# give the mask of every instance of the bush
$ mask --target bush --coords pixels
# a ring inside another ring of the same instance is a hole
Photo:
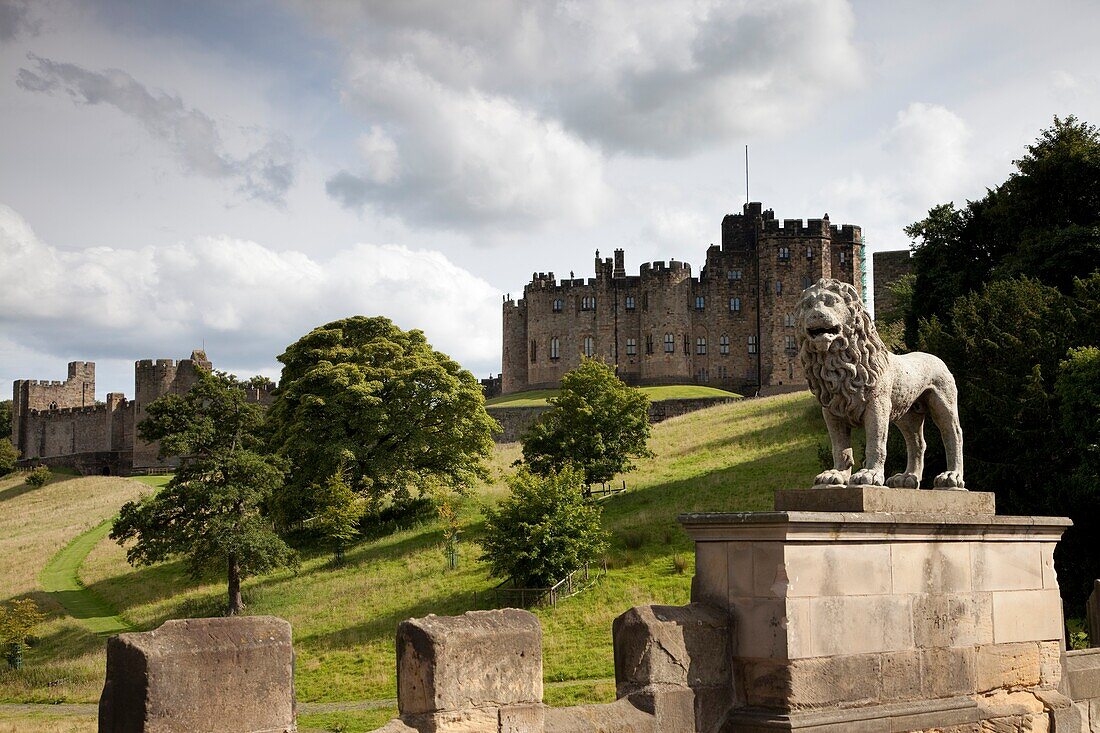
[[[0,476],[6,475],[12,472],[18,459],[19,455],[18,451],[14,448],[8,439],[4,438],[0,438]]]
[[[48,483],[52,475],[48,467],[44,466],[39,466],[29,472],[25,480],[26,485],[36,488],[40,488]]]
[[[498,507],[486,509],[486,536],[481,542],[484,552],[482,559],[489,562],[492,576],[512,579],[523,587],[547,587],[600,556],[607,549],[607,536],[600,523],[600,508],[583,500],[584,473],[575,467],[567,466],[558,471],[538,477],[523,467],[507,480],[512,493]]]

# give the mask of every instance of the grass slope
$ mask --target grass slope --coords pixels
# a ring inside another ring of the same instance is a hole
[[[647,395],[651,401],[698,398],[736,398],[741,396],[735,393],[716,388],[698,385],[667,385],[665,386],[644,387],[640,390]],[[494,407],[523,407],[538,406],[547,404],[547,398],[555,396],[559,391],[555,389],[543,389],[526,391],[495,397],[486,401],[487,406]]]
[[[551,704],[609,701],[614,698],[611,620],[631,606],[650,603],[683,604],[689,600],[693,561],[692,544],[675,520],[680,511],[769,510],[775,488],[803,485],[817,470],[816,447],[821,435],[820,412],[806,393],[722,405],[656,424],[650,446],[657,456],[640,462],[637,471],[626,476],[629,491],[604,502],[604,522],[613,534],[606,572],[594,586],[552,608],[535,609],[544,630],[544,674],[548,684],[546,699]],[[464,509],[459,568],[447,570],[439,523],[433,520],[351,548],[344,566],[334,567],[327,556],[305,557],[297,572],[286,571],[246,581],[244,590],[248,613],[279,615],[292,622],[297,655],[296,684],[299,701],[317,703],[389,699],[395,696],[393,633],[399,620],[430,613],[457,614],[474,608],[473,593],[493,587],[476,542],[483,527],[483,505],[504,494],[499,476],[518,456],[518,447],[499,445],[493,461],[499,478],[479,490]],[[136,570],[125,563],[125,550],[105,539],[90,552],[79,571],[80,582],[112,605],[135,628],[150,629],[170,618],[217,614],[224,602],[224,581],[201,582],[190,579],[179,561]],[[373,709],[303,711],[300,727],[368,731],[395,713],[385,704]],[[0,685],[0,694],[9,699],[49,697],[77,702],[95,701],[102,676],[95,685],[43,689],[31,685],[20,695]],[[35,649],[35,665],[46,663]]]

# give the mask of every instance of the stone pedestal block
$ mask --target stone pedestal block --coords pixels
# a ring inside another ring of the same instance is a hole
[[[99,733],[282,733],[295,730],[294,662],[290,624],[279,618],[259,616],[168,621],[155,631],[140,633],[125,633],[108,640],[106,680],[99,705]]]
[[[776,502],[786,506],[876,507],[878,511],[800,511],[681,515],[680,520],[696,544],[696,572],[691,600],[725,610],[730,616],[734,708],[726,730],[911,730],[975,722],[983,717],[974,700],[993,690],[1054,688],[1060,676],[1059,651],[1063,633],[1061,601],[1053,568],[1053,549],[1070,521],[1058,518],[994,516],[991,497],[964,492],[899,490],[866,487],[781,492]]]
[[[528,705],[541,704],[543,691],[542,672],[541,629],[537,618],[529,612],[515,609],[474,611],[455,617],[430,616],[402,621],[397,630],[397,661],[398,705],[403,717]]]

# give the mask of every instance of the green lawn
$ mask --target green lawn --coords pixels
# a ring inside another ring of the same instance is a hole
[[[696,398],[738,398],[742,395],[717,388],[699,385],[667,385],[639,388],[653,401]],[[506,407],[523,407],[538,406],[547,404],[547,398],[555,396],[559,390],[553,389],[524,391],[496,397],[486,401],[487,406]]]
[[[552,705],[607,701],[614,698],[611,621],[632,606],[646,603],[683,604],[689,600],[693,561],[692,544],[674,518],[681,512],[697,510],[759,510],[772,508],[772,492],[780,487],[804,486],[817,471],[816,447],[821,436],[820,412],[808,394],[795,394],[718,406],[656,424],[650,446],[656,457],[639,462],[638,470],[626,476],[628,491],[604,502],[604,522],[614,537],[604,560],[608,569],[592,587],[554,607],[536,609],[544,630],[544,673],[548,686],[546,698]],[[500,476],[519,454],[515,445],[497,447],[493,462],[497,479],[479,488],[464,509],[459,568],[448,570],[438,521],[433,519],[382,538],[358,544],[348,551],[346,564],[336,568],[326,555],[306,556],[299,568],[245,581],[244,590],[248,613],[277,615],[290,620],[294,630],[297,696],[303,702],[380,701],[376,709],[303,714],[302,729],[370,730],[393,711],[385,700],[395,697],[393,633],[399,620],[430,613],[457,614],[474,608],[473,593],[493,587],[476,542],[483,527],[483,506],[503,494]],[[135,569],[125,564],[125,550],[105,538],[94,547],[79,569],[79,580],[136,629],[151,629],[171,618],[217,614],[224,603],[224,581],[196,581],[188,577],[181,561]],[[51,689],[49,675],[35,676],[34,666],[49,663],[48,654],[64,654],[55,644],[48,649],[34,649],[21,685],[0,676],[0,699],[15,701],[46,698],[78,702],[94,702],[102,682],[102,657],[80,657],[86,684]],[[677,560],[686,561],[684,572],[677,572]]]

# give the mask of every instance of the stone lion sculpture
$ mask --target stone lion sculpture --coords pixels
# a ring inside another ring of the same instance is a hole
[[[963,475],[962,433],[958,415],[956,382],[944,363],[934,355],[918,352],[901,355],[892,354],[883,343],[854,286],[828,277],[804,290],[796,310],[800,360],[811,390],[820,402],[832,445],[834,467],[816,476],[815,485],[884,485],[900,488],[919,488],[924,466],[925,441],[923,431],[925,417],[929,414],[944,438],[948,469],[934,478],[934,488],[965,490]],[[885,478],[884,471],[889,423],[895,423],[905,439],[908,457],[905,472]],[[852,474],[851,428],[863,426],[867,434],[864,467]]]

